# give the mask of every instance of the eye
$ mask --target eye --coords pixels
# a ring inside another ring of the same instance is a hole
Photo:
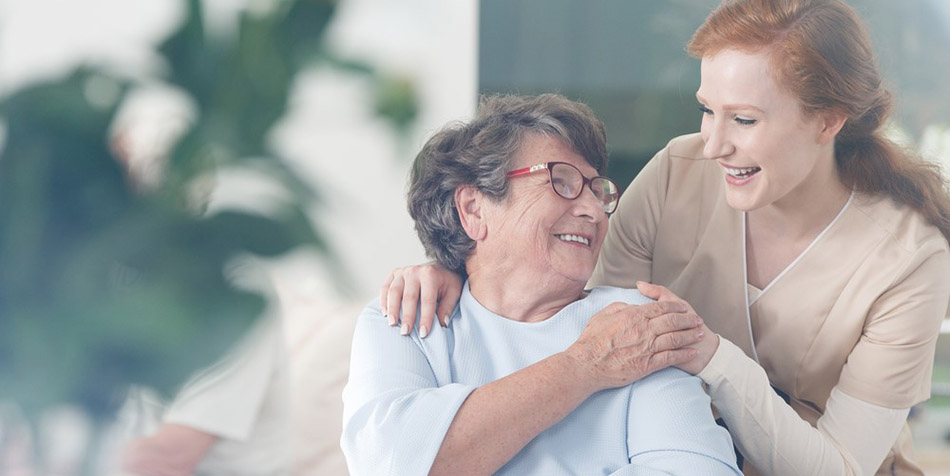
[[[701,104],[698,107],[699,110],[704,114],[711,115],[713,114],[712,110]]]
[[[739,116],[735,116],[734,118],[735,122],[741,125],[748,126],[753,125],[757,123],[757,119],[744,118]]]

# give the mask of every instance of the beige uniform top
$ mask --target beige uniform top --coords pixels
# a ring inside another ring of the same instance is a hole
[[[770,383],[791,397],[791,408],[814,428],[834,389],[878,407],[904,409],[929,398],[935,343],[950,300],[950,251],[943,235],[919,214],[886,198],[856,193],[832,225],[749,306],[746,271],[744,213],[731,208],[725,200],[722,173],[715,161],[702,159],[702,142],[698,134],[677,137],[644,168],[621,198],[619,212],[611,218],[607,238],[590,284],[634,287],[637,279],[662,284],[690,303],[711,329],[736,346],[721,345],[709,367],[722,366],[699,374],[710,384],[714,404],[726,420],[740,450],[749,451],[747,461],[770,473],[777,472],[774,454],[762,454],[771,446],[744,439],[768,435],[777,446],[798,444],[788,424],[763,413],[784,412],[794,417],[785,405],[775,405],[776,393],[760,389]],[[906,425],[877,474],[889,474],[894,467],[902,474],[913,474],[916,466],[906,459],[910,441]],[[758,381],[750,376],[756,360],[768,376]],[[723,355],[738,347],[740,359]],[[741,385],[757,385],[754,392],[741,390]],[[733,392],[716,392],[729,387]]]

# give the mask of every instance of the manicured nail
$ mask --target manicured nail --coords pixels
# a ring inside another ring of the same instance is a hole
[[[395,326],[396,324],[396,320],[395,316],[387,316],[387,319],[389,326]]]
[[[409,328],[408,323],[403,323],[400,330],[400,334],[404,336],[409,334]]]
[[[420,338],[424,338],[428,335],[429,331],[426,325],[421,325],[419,329]]]

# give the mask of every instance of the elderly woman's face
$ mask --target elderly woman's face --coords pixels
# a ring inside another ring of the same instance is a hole
[[[577,283],[586,284],[594,269],[607,229],[607,217],[601,204],[586,185],[580,196],[573,200],[566,199],[556,194],[552,188],[549,173],[544,171],[510,179],[508,198],[491,208],[489,222],[490,240],[495,251],[492,255],[516,264],[522,270],[530,270],[538,273],[539,282],[558,277]],[[548,162],[564,162],[574,165],[586,177],[590,178],[599,174],[584,158],[573,151],[559,139],[536,134],[528,134],[513,162],[514,170]]]

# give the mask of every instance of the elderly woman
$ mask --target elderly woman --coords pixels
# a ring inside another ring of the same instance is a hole
[[[493,97],[484,102],[472,123],[447,128],[430,139],[416,159],[409,190],[409,209],[428,254],[445,267],[467,275],[460,301],[445,327],[415,329],[408,340],[387,329],[397,321],[382,314],[378,301],[367,307],[359,318],[353,344],[350,379],[344,392],[344,427],[342,445],[352,475],[492,474],[642,474],[739,475],[729,434],[715,423],[699,379],[674,368],[650,372],[695,357],[695,349],[670,350],[700,339],[701,320],[680,302],[651,302],[636,291],[606,287],[585,291],[605,236],[608,216],[616,210],[619,194],[615,184],[601,175],[606,171],[605,132],[588,107],[551,94],[533,98]],[[523,386],[522,381],[552,370],[586,385]]]

